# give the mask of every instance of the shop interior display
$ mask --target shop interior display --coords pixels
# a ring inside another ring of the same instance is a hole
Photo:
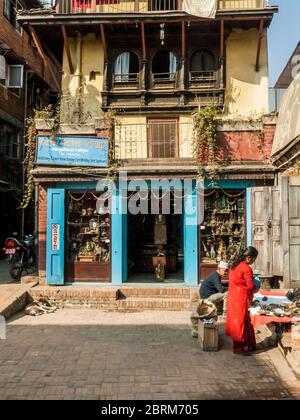
[[[67,228],[68,250],[68,262],[110,262],[110,213],[97,210],[97,200],[102,198],[102,202],[105,202],[105,197],[98,193],[87,192],[85,193],[69,193],[69,199],[67,213]]]
[[[230,261],[236,256],[245,245],[245,201],[244,192],[228,193],[224,191],[220,191],[216,190],[205,194],[204,205],[204,221],[200,227],[201,259],[203,264],[207,263],[209,264],[221,262],[221,260]]]

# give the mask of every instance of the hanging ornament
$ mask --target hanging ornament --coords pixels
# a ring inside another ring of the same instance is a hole
[[[164,29],[165,25],[163,22],[161,25],[160,23],[160,36],[161,46],[163,46],[164,45],[165,33]]]

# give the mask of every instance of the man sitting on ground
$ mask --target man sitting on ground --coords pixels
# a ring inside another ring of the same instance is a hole
[[[221,280],[225,278],[227,274],[228,268],[228,263],[224,261],[221,261],[218,266],[217,271],[208,276],[202,283],[199,290],[200,298],[205,299],[215,304],[223,301],[223,316],[226,317],[226,307],[227,291],[227,287],[222,284]]]

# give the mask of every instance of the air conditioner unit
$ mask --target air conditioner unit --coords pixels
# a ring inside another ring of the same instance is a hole
[[[0,55],[0,80],[5,80],[6,78],[6,62],[5,57]]]

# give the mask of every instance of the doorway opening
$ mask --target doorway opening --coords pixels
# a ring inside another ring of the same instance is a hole
[[[148,193],[142,192],[140,200],[147,200],[142,204],[148,206],[148,214],[134,214],[128,213],[128,233],[127,237],[128,255],[127,259],[128,273],[128,282],[141,283],[155,283],[159,281],[166,283],[184,283],[184,269],[183,214],[175,214],[174,194],[170,193],[170,210],[169,214],[162,214],[160,205],[160,214],[151,214],[151,192]],[[159,277],[157,263],[163,260],[162,265],[163,274]],[[160,193],[160,198],[163,194],[164,193]]]

